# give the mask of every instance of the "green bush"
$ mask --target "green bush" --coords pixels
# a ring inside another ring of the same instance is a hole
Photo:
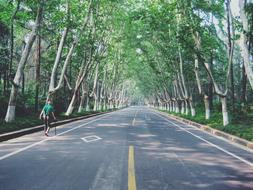
[[[31,127],[43,124],[43,120],[39,119],[37,114],[31,114],[24,117],[16,117],[15,121],[11,123],[7,123],[3,120],[5,119],[0,119],[0,134],[14,131]],[[60,120],[68,119],[78,117],[100,112],[101,111],[91,111],[87,112],[86,111],[79,113],[75,112],[70,116],[65,116],[64,113],[59,113],[61,114],[57,115],[57,119]],[[109,111],[108,109],[107,111]]]
[[[21,129],[28,128],[34,126],[43,124],[43,121],[38,118],[37,116],[33,115],[34,116],[28,115],[30,116],[22,117],[17,117],[15,121],[11,123],[7,123],[3,120],[0,120],[0,134],[3,133],[9,132]]]
[[[215,109],[216,111],[211,113],[211,118],[208,120],[205,119],[205,114],[204,110],[200,107],[196,109],[196,113],[197,113],[195,117],[193,117],[190,115],[186,115],[178,113],[178,114],[171,112],[164,111],[164,112],[184,118],[198,123],[210,126],[211,127],[225,132],[239,137],[250,141],[253,141],[253,114],[251,113],[242,113],[242,111],[239,115],[238,113],[230,114],[230,124],[224,127],[222,117],[222,113],[217,111],[217,109]]]

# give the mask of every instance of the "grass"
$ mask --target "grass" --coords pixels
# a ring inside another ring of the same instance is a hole
[[[1,134],[18,130],[36,126],[44,124],[42,120],[38,118],[38,115],[28,115],[24,117],[17,117],[14,122],[10,123],[6,123],[2,118],[0,121],[0,134]],[[57,116],[57,120],[63,120],[67,119],[74,118],[87,115],[94,113],[102,112],[106,112],[104,111],[88,111],[90,112],[84,111],[86,112],[78,113],[76,112],[74,113],[70,116],[65,116],[64,113],[62,113]],[[106,110],[109,111],[111,110]]]
[[[7,124],[4,120],[0,120],[0,134],[14,131],[18,130],[35,126],[43,124],[43,121],[39,119],[37,115],[29,115],[25,117],[17,117],[14,122],[8,123]]]
[[[230,116],[230,124],[224,127],[223,124],[222,117],[222,113],[217,111],[216,111],[211,114],[211,118],[208,120],[205,119],[205,114],[204,110],[200,108],[196,110],[196,114],[197,113],[195,117],[193,117],[190,115],[186,115],[179,113],[175,113],[162,110],[161,111],[190,120],[201,124],[207,125],[211,127],[219,130],[236,136],[250,141],[253,141],[253,115],[249,113],[245,114],[239,113]]]

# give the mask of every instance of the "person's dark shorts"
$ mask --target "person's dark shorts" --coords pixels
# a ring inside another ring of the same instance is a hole
[[[52,120],[50,116],[45,116],[44,122],[46,127],[51,127],[50,122],[51,124]]]

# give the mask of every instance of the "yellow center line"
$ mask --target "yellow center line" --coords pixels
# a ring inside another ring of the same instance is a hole
[[[128,167],[128,190],[136,190],[136,186],[135,173],[134,155],[134,147],[132,146],[130,146],[129,149]]]

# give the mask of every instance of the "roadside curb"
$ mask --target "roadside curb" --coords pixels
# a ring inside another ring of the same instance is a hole
[[[44,125],[41,125],[33,127],[23,129],[16,131],[5,133],[0,135],[0,142],[6,141],[11,139],[19,137],[25,135],[41,131],[44,129]],[[51,127],[56,127],[60,125],[66,124],[71,122],[80,120],[96,116],[101,115],[112,112],[113,111],[105,111],[107,112],[102,112],[90,114],[82,116],[69,119],[53,122],[51,123]]]
[[[232,142],[246,147],[252,150],[253,150],[253,142],[246,140],[241,138],[224,132],[216,129],[214,129],[206,125],[203,125],[192,121],[187,119],[172,115],[171,114],[156,110],[159,112],[159,113],[171,119],[173,119],[182,123],[191,125],[192,126],[199,128],[199,129],[207,132],[219,137],[221,137],[227,140]]]

